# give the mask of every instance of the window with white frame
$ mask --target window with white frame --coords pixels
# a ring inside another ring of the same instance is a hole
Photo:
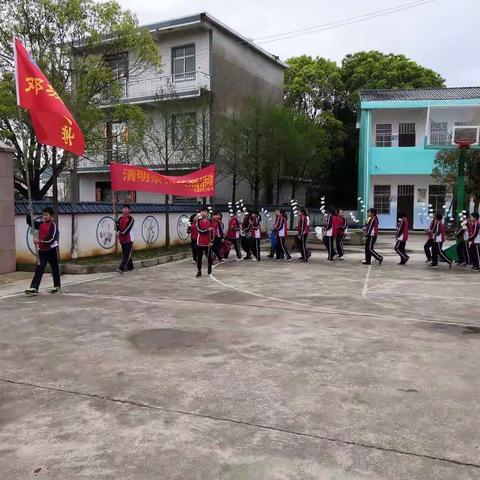
[[[429,205],[432,205],[433,213],[443,212],[443,206],[446,200],[446,185],[439,185],[433,184],[435,185],[429,185]]]
[[[197,135],[196,114],[194,113],[185,113],[172,115],[172,142],[173,148],[192,147],[197,144]]]
[[[172,74],[174,81],[182,81],[194,79],[196,66],[195,51],[195,45],[193,44],[177,47],[172,48]]]
[[[390,207],[391,185],[374,185],[374,207],[378,214],[390,214]]]
[[[449,138],[448,129],[448,122],[433,122],[433,120],[430,124],[430,145],[442,146],[450,144]]]
[[[399,123],[398,140],[398,147],[411,147],[416,145],[416,123]]]
[[[128,125],[124,122],[107,122],[105,125],[106,147],[106,164],[110,164],[111,162],[124,163],[128,163]]]
[[[392,124],[376,124],[376,147],[392,147]]]

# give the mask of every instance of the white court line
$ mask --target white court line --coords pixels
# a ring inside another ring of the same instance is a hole
[[[364,283],[364,285],[362,291],[362,297],[366,299],[367,299],[367,295],[369,279],[371,270],[371,265],[369,265],[368,268]]]
[[[264,299],[272,301],[290,304],[299,306],[322,313],[326,313],[331,314],[370,317],[388,320],[395,322],[412,323],[416,324],[421,323],[429,323],[436,324],[441,323],[447,325],[464,326],[472,326],[472,323],[462,322],[454,322],[430,320],[413,318],[398,317],[394,316],[382,315],[366,312],[359,312],[336,309],[328,309],[283,299],[263,295],[245,290],[225,283],[215,277],[213,273],[209,276],[212,280],[226,288],[238,291],[238,292]],[[212,266],[212,270],[216,267],[221,266],[224,262]],[[367,301],[376,304],[366,296]],[[366,275],[370,275],[368,271]],[[445,318],[452,318],[450,317],[442,317]]]
[[[112,273],[101,277],[89,278],[73,282],[70,282],[63,285],[62,288],[96,281],[114,277],[119,277],[119,273]],[[185,262],[189,259],[183,259],[156,265],[149,267],[142,267],[142,270],[137,269],[133,272],[129,273],[129,275],[142,272],[143,268],[147,268],[162,267],[167,265]],[[2,296],[0,296],[0,301],[4,299],[12,298],[20,296],[25,296],[25,291],[20,291],[22,292],[18,292]],[[43,292],[47,291],[52,287],[44,287],[39,290],[39,292]]]

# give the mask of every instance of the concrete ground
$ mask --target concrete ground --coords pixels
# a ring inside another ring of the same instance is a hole
[[[327,265],[324,252],[315,251],[309,264],[264,259],[261,263],[232,261],[215,267],[213,277],[194,278],[195,268],[188,260],[139,270],[122,277],[105,275],[77,279],[65,287],[62,295],[27,298],[1,286],[0,315],[0,479],[170,479],[187,480],[346,479],[471,480],[480,478],[480,318],[478,306],[480,275],[467,269],[427,269],[420,253],[414,253],[407,267],[396,266],[398,258],[385,243],[379,248],[387,254],[383,265],[361,266],[361,251],[351,252],[346,260]]]

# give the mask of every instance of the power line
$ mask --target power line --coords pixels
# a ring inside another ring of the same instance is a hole
[[[316,33],[366,21],[399,12],[407,10],[435,2],[436,0],[418,0],[388,8],[367,13],[360,15],[339,20],[319,25],[267,36],[255,38],[254,41],[259,44],[265,44],[296,37]]]

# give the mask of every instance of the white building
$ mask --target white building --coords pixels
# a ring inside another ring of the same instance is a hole
[[[122,143],[122,135],[128,135],[124,125],[117,123],[105,124],[107,142],[104,155],[92,161],[82,160],[78,168],[80,201],[110,201],[111,195],[108,164],[112,161],[121,161],[138,164],[164,172],[166,158],[168,162],[168,174],[181,174],[209,163],[213,156],[212,133],[223,117],[242,109],[247,98],[255,96],[266,102],[279,103],[283,101],[284,64],[278,59],[206,13],[202,13],[144,26],[157,43],[163,64],[161,73],[148,71],[136,76],[129,71],[129,53],[123,53],[109,59],[111,65],[116,71],[124,92],[122,101],[143,106],[147,120],[147,151],[129,151]],[[222,203],[231,199],[231,185],[227,178],[218,176],[215,201]],[[164,196],[133,191],[128,199],[133,202],[163,202]],[[251,201],[252,195],[247,185],[241,184],[237,190],[237,198],[244,198],[246,202]]]

